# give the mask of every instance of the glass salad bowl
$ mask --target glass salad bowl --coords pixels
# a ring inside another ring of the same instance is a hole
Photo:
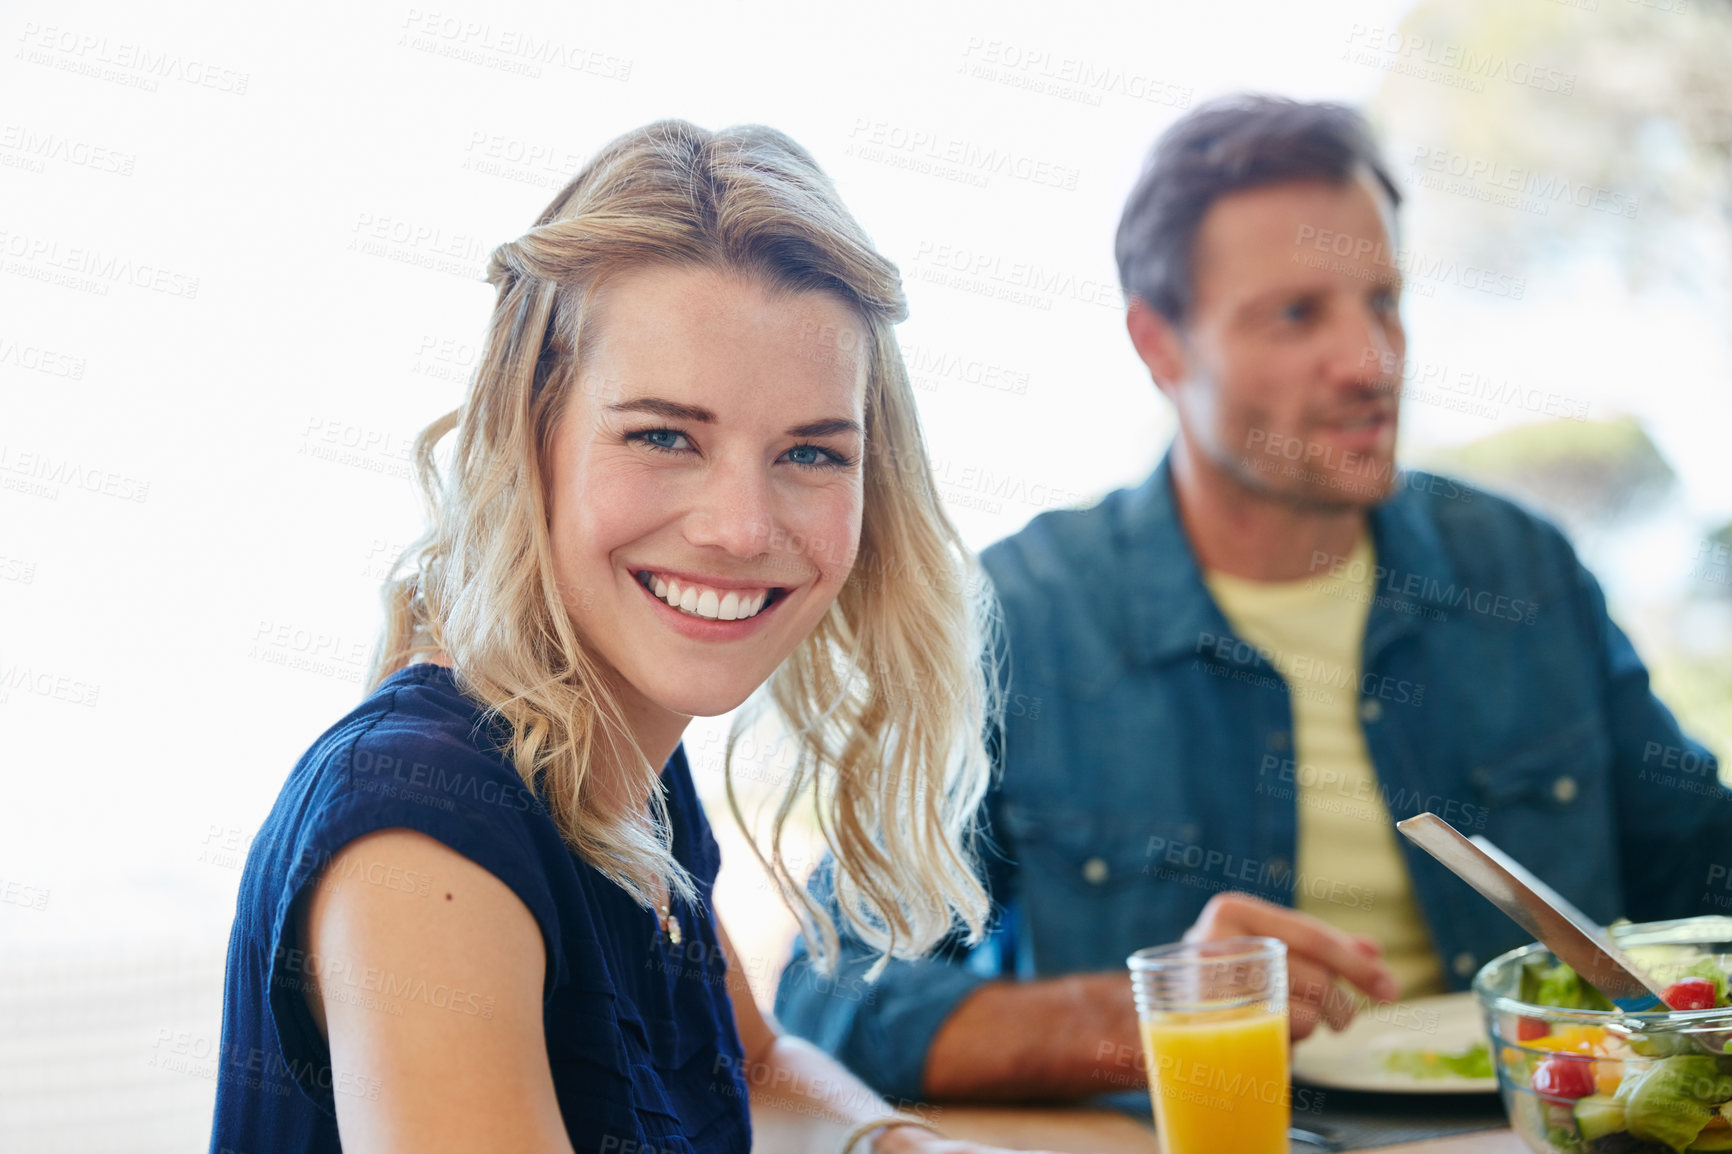
[[[1714,916],[1610,928],[1611,937],[1668,989],[1668,1004],[1698,1007],[1624,1014],[1537,943],[1504,954],[1481,968],[1472,985],[1485,1016],[1499,1088],[1513,1129],[1532,1150],[1544,1154],[1673,1154],[1732,1150],[1732,1000],[1728,999],[1727,976],[1732,967],[1732,917]]]

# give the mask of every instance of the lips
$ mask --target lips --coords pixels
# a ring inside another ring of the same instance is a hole
[[[1379,428],[1393,420],[1394,412],[1390,406],[1379,404],[1366,407],[1357,407],[1343,412],[1332,419],[1319,422],[1324,428],[1336,431],[1355,432]]]
[[[1394,414],[1386,408],[1380,408],[1362,409],[1326,422],[1313,426],[1321,436],[1357,452],[1371,452],[1381,448],[1394,424]]]
[[[705,620],[722,621],[748,620],[787,593],[786,588],[770,586],[747,587],[733,586],[722,588],[689,578],[684,578],[652,570],[639,570],[634,573],[635,579],[656,597],[685,615]]]

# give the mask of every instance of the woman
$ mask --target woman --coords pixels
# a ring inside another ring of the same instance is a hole
[[[782,824],[808,788],[839,869],[842,918],[886,957],[926,951],[959,920],[978,937],[987,907],[963,841],[989,772],[980,740],[993,709],[979,658],[985,616],[972,563],[936,499],[892,325],[906,314],[896,269],[873,250],[811,158],[783,135],[755,126],[713,133],[665,121],[616,139],[574,178],[526,235],[495,250],[488,275],[499,291],[482,362],[463,407],[430,425],[415,447],[433,522],[386,583],[387,620],[365,702],[320,737],[295,768],[249,855],[230,947],[213,1152],[348,1151],[746,1151],[748,1093],[806,1127],[799,1149],[968,1151],[887,1106],[817,1049],[777,1034],[756,1008],[709,901],[719,859],[678,741],[690,717],[732,710],[762,684],[798,742],[798,764],[778,813],[770,861],[818,951],[833,954],[837,928],[788,876],[780,851]],[[433,451],[455,429],[443,476]]]

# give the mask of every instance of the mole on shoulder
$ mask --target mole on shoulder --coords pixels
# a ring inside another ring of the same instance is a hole
[[[445,898],[447,901],[452,900],[453,896],[451,893],[447,892],[445,895]]]

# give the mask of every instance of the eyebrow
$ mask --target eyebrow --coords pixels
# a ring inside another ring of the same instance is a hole
[[[842,434],[861,434],[861,426],[851,419],[839,418],[830,418],[794,427],[787,430],[788,435],[803,437],[819,437]]]
[[[717,419],[713,412],[704,408],[656,398],[646,397],[609,404],[609,412],[642,412],[669,418],[708,424],[714,424]]]
[[[614,412],[640,412],[672,419],[704,424],[717,423],[716,413],[705,408],[653,397],[644,397],[610,404],[608,410]],[[801,437],[818,437],[841,434],[862,434],[859,422],[845,418],[829,418],[789,428],[786,434]]]

